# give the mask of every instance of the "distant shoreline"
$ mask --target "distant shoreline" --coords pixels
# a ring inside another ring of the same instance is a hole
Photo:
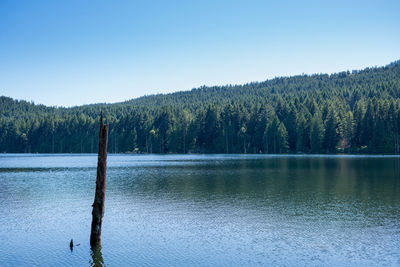
[[[243,156],[274,157],[329,157],[399,157],[400,159],[400,154],[384,154],[350,153],[351,154],[343,153],[318,154],[304,153],[291,153],[271,154],[267,154],[261,153],[257,154],[249,153],[234,153],[230,154],[222,153],[188,153],[184,154],[180,153],[127,153],[108,153],[109,156],[121,156],[125,155],[148,156]],[[41,155],[45,156],[54,155],[72,155],[76,156],[83,155],[90,155],[97,156],[97,153],[0,153],[0,157],[2,155]]]

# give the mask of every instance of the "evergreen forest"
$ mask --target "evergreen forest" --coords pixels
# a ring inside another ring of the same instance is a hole
[[[255,82],[242,85],[203,87],[175,93],[145,96],[124,102],[111,104],[94,104],[67,108],[63,107],[49,107],[7,97],[0,97],[0,153],[97,153],[100,110],[104,113],[105,121],[109,126],[109,140],[108,149],[110,153],[310,153],[357,153],[396,154],[400,153],[400,60],[383,67],[376,67],[330,74],[301,75],[289,77],[279,77],[262,82]]]

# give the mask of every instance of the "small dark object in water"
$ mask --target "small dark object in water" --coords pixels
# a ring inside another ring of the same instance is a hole
[[[71,239],[70,244],[70,250],[73,251],[73,239]]]

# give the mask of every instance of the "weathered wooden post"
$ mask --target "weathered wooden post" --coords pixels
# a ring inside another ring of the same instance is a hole
[[[102,223],[104,212],[105,193],[106,185],[106,176],[107,154],[108,132],[108,126],[103,124],[103,115],[101,112],[100,123],[99,143],[98,150],[98,161],[97,170],[96,189],[92,213],[92,220],[90,242],[91,246],[94,247],[100,245],[101,239],[101,233]]]

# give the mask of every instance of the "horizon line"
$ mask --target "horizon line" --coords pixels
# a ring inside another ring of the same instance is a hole
[[[265,80],[255,81],[240,84],[206,85],[201,85],[190,89],[174,91],[175,92],[159,93],[155,93],[147,95],[146,94],[138,97],[128,99],[123,101],[111,102],[101,102],[84,104],[80,105],[62,106],[52,105],[48,105],[40,103],[36,103],[32,100],[20,99],[15,98],[11,96],[0,95],[0,97],[12,98],[11,99],[22,102],[26,102],[38,106],[44,106],[48,108],[54,108],[67,109],[86,106],[95,105],[109,105],[125,103],[131,101],[143,98],[148,97],[163,95],[165,96],[180,93],[188,92],[204,88],[222,87],[226,87],[245,86],[245,85],[262,83],[282,78],[291,78],[301,76],[329,75],[330,76],[345,72],[353,73],[354,71],[359,72],[364,71],[370,69],[385,68],[400,63],[400,59],[397,59],[387,64],[383,65],[367,66],[361,69],[345,70],[339,72],[323,73],[304,73],[292,75],[284,76],[277,76]]]

